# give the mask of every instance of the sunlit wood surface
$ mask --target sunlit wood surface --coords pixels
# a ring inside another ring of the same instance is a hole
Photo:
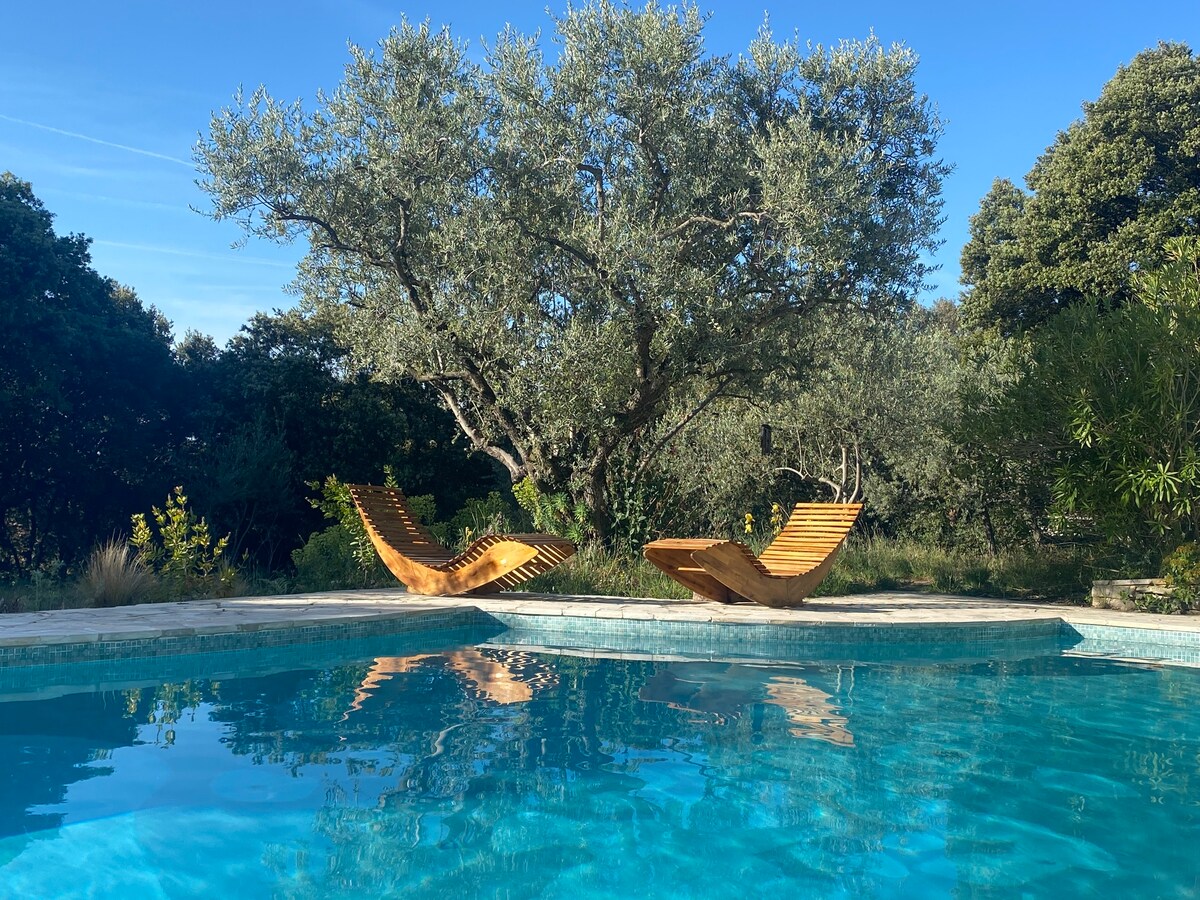
[[[367,485],[347,485],[373,546],[388,569],[411,591],[424,594],[450,596],[476,591],[489,592],[511,589],[559,564],[575,552],[574,544],[559,536],[536,534],[486,535],[474,541],[457,556],[436,541],[409,510],[403,494],[398,489]]]
[[[795,506],[787,524],[758,558],[745,543],[710,539],[662,539],[646,545],[643,550],[646,559],[677,581],[692,590],[697,598],[728,602],[749,600],[771,607],[799,606],[825,578],[862,508],[862,504],[799,503]]]

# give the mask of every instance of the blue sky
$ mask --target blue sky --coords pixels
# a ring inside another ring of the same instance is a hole
[[[384,3],[373,0],[256,0],[195,4],[137,0],[102,3],[62,0],[13,5],[0,35],[0,168],[24,178],[56,217],[56,230],[89,235],[97,271],[131,286],[172,320],[178,337],[191,327],[227,340],[254,311],[289,307],[295,301],[285,290],[303,250],[253,241],[234,249],[240,233],[191,211],[205,205],[191,161],[193,146],[213,110],[228,104],[237,87],[263,84],[278,98],[312,100],[318,88],[333,89],[347,60],[346,42],[372,45],[403,17],[448,25],[462,39],[493,38],[508,21],[526,32],[547,27],[546,0],[500,4],[460,0]],[[875,33],[885,42],[904,42],[919,54],[918,86],[936,103],[947,126],[940,154],[956,167],[945,186],[944,246],[934,261],[943,266],[927,299],[957,295],[958,259],[972,213],[996,176],[1019,181],[1056,134],[1081,115],[1080,103],[1094,98],[1120,65],[1159,40],[1183,41],[1200,50],[1200,1],[1069,2],[836,3],[709,0],[708,47],[717,54],[743,51],[768,12],[774,34],[825,43]]]

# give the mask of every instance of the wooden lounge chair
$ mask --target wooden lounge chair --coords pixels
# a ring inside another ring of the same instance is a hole
[[[785,527],[759,558],[742,542],[708,539],[661,539],[646,545],[643,552],[646,559],[701,598],[727,602],[750,600],[771,607],[799,606],[827,575],[861,509],[862,504],[801,503],[795,506]]]
[[[470,592],[491,592],[510,589],[552,568],[575,553],[575,545],[562,537],[538,534],[486,535],[476,540],[464,551],[456,555],[435,541],[408,509],[403,495],[397,489],[366,485],[348,485],[371,542],[388,569],[412,592],[430,595],[455,595]]]

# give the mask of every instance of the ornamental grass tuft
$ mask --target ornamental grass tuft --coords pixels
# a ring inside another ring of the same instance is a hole
[[[157,579],[145,563],[123,542],[113,539],[93,551],[89,559],[81,585],[82,592],[97,606],[117,606],[142,602],[151,598],[157,586]]]

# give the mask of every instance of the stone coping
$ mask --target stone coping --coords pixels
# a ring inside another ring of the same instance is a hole
[[[1071,624],[1172,632],[1200,633],[1200,616],[1175,616],[909,592],[891,592],[842,597],[816,597],[798,609],[776,610],[754,604],[729,605],[707,602],[513,593],[464,597],[435,597],[408,594],[398,588],[164,603],[100,609],[74,609],[0,615],[0,648],[238,633],[381,620],[420,614],[477,609],[487,613],[722,624],[833,626],[993,625],[1010,622],[1054,619]]]

